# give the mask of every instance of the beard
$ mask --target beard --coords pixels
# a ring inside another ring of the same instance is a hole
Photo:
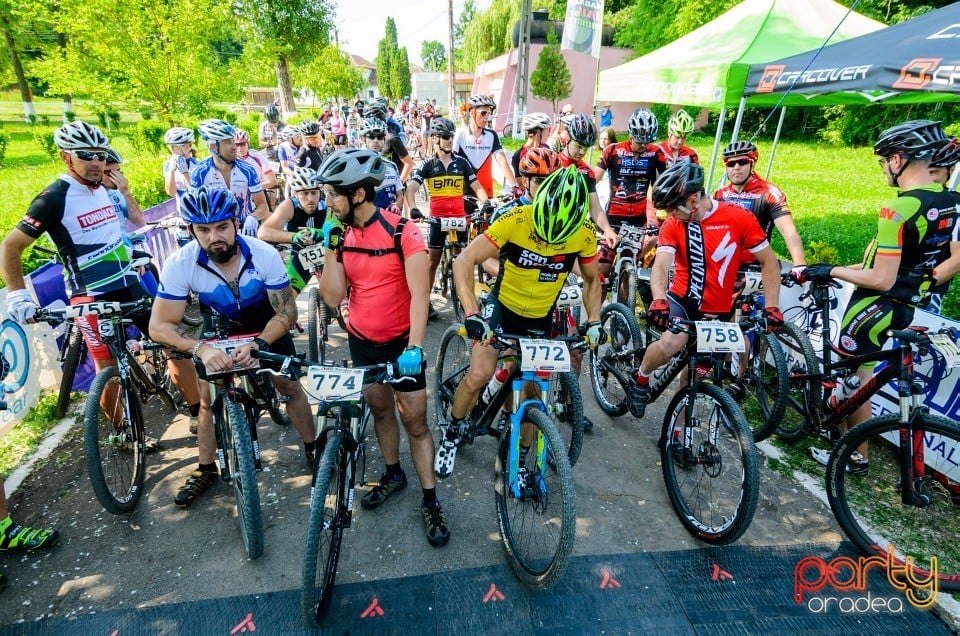
[[[229,261],[237,252],[237,243],[235,239],[232,244],[226,246],[226,248],[214,249],[208,248],[204,248],[204,251],[211,260],[218,264],[223,264]]]

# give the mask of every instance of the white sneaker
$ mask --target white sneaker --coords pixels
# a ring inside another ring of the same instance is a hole
[[[437,449],[435,457],[435,465],[434,467],[436,475],[441,478],[445,478],[451,475],[454,467],[457,448],[456,442],[444,438],[440,443]]]
[[[828,464],[830,457],[830,450],[813,447],[809,449],[813,459],[818,463],[825,466]]]

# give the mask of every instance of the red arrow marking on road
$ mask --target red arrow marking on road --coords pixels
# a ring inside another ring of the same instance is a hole
[[[730,573],[722,569],[719,565],[715,563],[712,570],[711,577],[712,581],[725,580],[733,580],[734,576]]]
[[[600,589],[615,588],[620,588],[621,584],[617,580],[612,577],[608,571],[604,570],[602,580],[600,584]]]
[[[242,621],[231,630],[230,634],[235,634],[239,632],[252,632],[256,630],[256,627],[253,621],[252,617],[252,613],[248,613],[244,620]]]
[[[504,600],[504,596],[496,587],[494,583],[492,583],[489,589],[483,598],[483,603],[494,601]]]
[[[376,597],[374,597],[370,605],[363,612],[360,617],[363,619],[375,616],[384,616],[384,610],[379,606],[378,601]]]

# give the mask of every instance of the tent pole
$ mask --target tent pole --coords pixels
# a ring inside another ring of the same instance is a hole
[[[746,97],[741,96],[741,98],[735,121],[731,141],[736,141],[739,137],[739,133],[741,126],[746,104]]]
[[[713,176],[716,164],[720,146],[723,130],[726,114],[726,106],[722,107],[719,115],[717,129],[710,162],[710,169],[706,185],[710,187],[705,188],[708,193],[712,192]]]
[[[785,119],[786,107],[782,107],[780,116],[775,134],[766,172],[764,179],[769,180],[776,150],[781,133],[783,124]]]

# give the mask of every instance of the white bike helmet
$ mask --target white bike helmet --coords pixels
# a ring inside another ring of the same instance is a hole
[[[168,145],[176,145],[189,143],[193,143],[195,139],[193,129],[182,127],[174,127],[169,129],[168,129],[164,135],[164,143]]]
[[[387,130],[386,122],[384,120],[377,117],[368,117],[363,120],[360,130],[361,136],[365,136],[370,133],[379,133],[386,134]]]
[[[297,167],[289,178],[290,188],[292,192],[320,189],[321,185],[317,172],[311,168],[305,167]]]
[[[522,129],[528,133],[534,130],[547,130],[552,124],[552,120],[547,114],[540,112],[533,112],[526,115],[522,122]]]
[[[219,119],[210,119],[199,122],[198,126],[198,130],[201,137],[207,142],[217,142],[225,140],[231,140],[235,137],[236,128],[227,122]]]
[[[328,184],[336,188],[347,189],[367,184],[378,185],[383,181],[386,169],[385,163],[379,153],[364,149],[345,149],[334,152],[323,162],[318,171],[318,176],[321,183]]]
[[[58,129],[54,134],[54,139],[56,146],[62,150],[101,149],[106,150],[109,146],[107,138],[99,128],[81,121],[74,121]]]

